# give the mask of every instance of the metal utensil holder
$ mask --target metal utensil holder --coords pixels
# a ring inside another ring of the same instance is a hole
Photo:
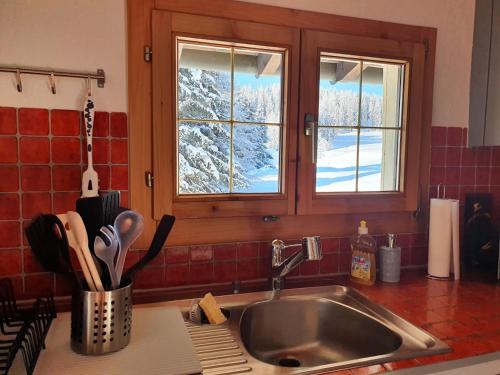
[[[80,291],[74,294],[72,300],[71,329],[71,347],[76,353],[88,355],[98,355],[107,353],[117,351],[127,346],[130,341],[131,336],[132,314],[132,283],[127,283],[125,286],[115,290],[100,292]]]

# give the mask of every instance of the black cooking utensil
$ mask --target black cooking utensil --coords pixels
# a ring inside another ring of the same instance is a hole
[[[120,203],[120,191],[113,191],[103,196],[80,198],[76,201],[76,210],[80,215],[84,223],[87,232],[89,249],[95,257],[94,246],[95,238],[99,233],[101,227],[108,225],[113,224],[115,219],[118,214]],[[110,283],[109,276],[105,271],[102,276],[103,283],[108,284]],[[102,270],[106,268],[106,264],[99,259],[98,260]]]
[[[68,242],[64,226],[57,216],[49,214],[44,214],[36,217],[25,230],[27,238],[33,252],[38,260],[45,269],[52,272],[69,276],[75,284],[81,289],[81,282],[71,261]]]
[[[93,252],[93,245],[96,235],[98,235],[101,227],[106,225],[113,224],[118,212],[120,204],[120,191],[113,191],[105,195],[86,198],[79,198],[76,202],[76,210],[81,216],[85,226],[88,236],[90,250]]]
[[[149,248],[144,256],[135,264],[124,273],[122,280],[132,280],[137,273],[157,256],[161,250],[173,226],[175,221],[175,217],[168,215],[164,215],[161,220],[157,228]]]
[[[112,225],[117,217],[120,204],[120,191],[112,191],[104,196],[103,201],[103,226],[108,225]]]

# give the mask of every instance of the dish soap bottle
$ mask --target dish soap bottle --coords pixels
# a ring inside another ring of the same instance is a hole
[[[351,280],[358,283],[368,285],[374,285],[376,278],[376,263],[375,254],[377,247],[375,239],[368,234],[368,228],[365,221],[361,219],[358,229],[358,233],[351,238],[352,259],[351,262]]]

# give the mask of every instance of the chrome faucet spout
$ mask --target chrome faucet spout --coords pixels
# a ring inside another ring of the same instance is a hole
[[[273,290],[282,290],[284,277],[304,261],[315,260],[320,260],[322,257],[321,243],[319,235],[312,237],[304,237],[301,243],[295,244],[285,245],[282,240],[276,239],[272,241],[273,252],[272,255],[272,286]],[[287,258],[283,260],[283,251],[287,248],[291,248],[293,247],[300,247],[300,249]]]

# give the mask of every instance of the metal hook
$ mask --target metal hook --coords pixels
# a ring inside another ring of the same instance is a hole
[[[87,82],[86,80],[87,86],[87,96],[91,96],[92,94],[91,81],[91,77],[89,76],[87,76]]]
[[[52,94],[56,94],[56,87],[54,74],[52,71],[49,77],[49,81],[51,88],[51,90]]]
[[[18,92],[22,92],[22,87],[21,74],[19,69],[16,69],[16,84],[17,90]]]

